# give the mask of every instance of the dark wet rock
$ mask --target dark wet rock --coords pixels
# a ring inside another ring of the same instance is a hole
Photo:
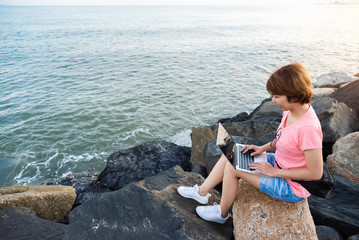
[[[135,182],[154,175],[177,165],[181,166],[186,172],[191,170],[190,158],[191,148],[179,146],[172,143],[158,141],[160,142],[148,142],[133,148],[119,151],[112,154],[110,156],[107,160],[106,168],[100,174],[96,182],[99,186],[108,188],[112,190],[117,190],[132,182]]]
[[[62,240],[68,227],[68,226],[63,224],[57,223],[37,217],[32,209],[24,208],[9,208],[0,210],[0,239],[14,240],[23,239],[43,239]]]
[[[93,182],[87,186],[82,192],[78,194],[75,202],[74,206],[78,206],[91,199],[101,195],[102,194],[107,192],[111,192],[112,190],[108,188],[100,186],[99,183]]]
[[[314,196],[309,197],[308,199],[311,212],[316,225],[323,225],[331,227],[336,229],[345,239],[353,235],[359,234],[359,207],[358,203],[359,195],[359,185],[344,178],[339,176],[335,175],[336,183],[336,188],[331,193],[327,199],[321,198]]]
[[[87,202],[73,210],[70,216],[70,225],[64,239],[150,239],[230,239],[233,235],[232,220],[223,225],[207,222],[198,217],[195,212],[195,208],[199,204],[193,200],[184,198],[179,195],[176,190],[179,185],[189,185],[200,184],[204,179],[198,174],[184,171],[178,166],[138,182],[129,184],[119,190],[104,194]],[[215,201],[219,201],[219,193],[213,190],[210,205]]]
[[[318,240],[343,240],[343,238],[337,230],[333,228],[326,226],[319,225],[321,226],[316,226],[316,231],[318,238]]]
[[[359,240],[359,234],[351,236],[346,240]]]
[[[221,124],[226,123],[240,122],[248,120],[248,114],[245,112],[243,112],[233,117],[225,118],[219,120],[218,122],[223,123]]]
[[[336,100],[332,98],[326,97],[321,98],[316,98],[311,101],[311,103],[321,123],[323,134],[323,149],[324,159],[332,153],[332,147],[335,142],[340,138],[345,136],[350,133],[355,132],[357,129],[356,125],[358,120],[356,116],[348,106],[344,103],[340,103]]]
[[[282,109],[275,103],[272,102],[270,97],[267,99],[263,100],[261,104],[249,115],[248,119],[253,121],[256,120],[260,121],[264,120],[269,121],[274,121],[280,123],[283,113]]]

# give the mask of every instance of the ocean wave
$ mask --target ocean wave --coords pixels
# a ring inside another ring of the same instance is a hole
[[[145,128],[140,128],[130,131],[128,131],[120,135],[120,136],[119,140],[122,141],[126,141],[131,138],[137,138],[138,135],[143,133],[153,136],[153,135],[150,131],[149,129]]]
[[[77,172],[83,171],[84,167],[90,163],[88,162],[94,161],[98,162],[101,158],[104,163],[107,158],[108,154],[105,152],[85,153],[78,155],[69,154],[65,153],[60,153],[57,149],[55,150],[49,151],[50,155],[45,161],[36,160],[36,154],[32,152],[24,153],[20,155],[24,160],[17,165],[22,167],[18,170],[16,170],[16,174],[13,178],[14,185],[29,185],[40,184],[44,180],[48,178],[65,177],[70,174]]]

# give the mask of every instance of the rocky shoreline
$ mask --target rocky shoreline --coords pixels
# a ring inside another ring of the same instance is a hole
[[[38,216],[38,203],[50,199],[42,206],[46,210],[51,204],[58,206],[57,197],[35,194],[30,197],[41,200],[35,201],[37,208],[26,202],[11,204],[11,200],[27,194],[28,190],[17,187],[0,189],[0,239],[11,239],[176,239],[234,239],[232,220],[223,225],[203,221],[194,213],[197,205],[194,201],[181,198],[176,192],[178,185],[192,185],[202,182],[221,154],[215,143],[217,125],[192,128],[192,148],[185,147],[166,142],[149,142],[133,148],[115,152],[108,158],[106,167],[100,174],[92,169],[85,172],[69,175],[63,178],[47,180],[42,187],[46,188],[50,185],[72,186],[77,195],[70,193],[66,198],[73,203],[61,220]],[[323,131],[323,151],[325,160],[330,170],[335,175],[336,188],[326,200],[313,196],[308,198],[309,208],[315,224],[318,239],[359,239],[359,206],[356,201],[359,196],[359,104],[359,79],[340,73],[333,73],[320,76],[314,84],[315,97],[310,101],[321,122]],[[234,117],[220,120],[237,142],[244,142],[252,144],[263,144],[271,140],[281,119],[282,111],[267,98],[251,114],[241,113]],[[212,193],[211,204],[220,200],[220,185]]]

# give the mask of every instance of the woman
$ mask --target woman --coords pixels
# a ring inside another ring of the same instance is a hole
[[[224,224],[230,216],[229,210],[236,197],[238,185],[238,178],[243,179],[261,191],[275,198],[288,202],[299,202],[310,196],[309,192],[298,183],[291,180],[317,180],[321,178],[323,169],[322,144],[322,132],[320,122],[316,115],[314,110],[309,103],[313,94],[311,90],[311,79],[305,68],[300,63],[294,63],[280,68],[270,75],[266,85],[267,90],[272,96],[272,102],[276,103],[283,111],[283,116],[274,139],[263,146],[247,145],[242,148],[242,152],[253,150],[252,156],[271,150],[276,150],[275,154],[267,154],[267,162],[255,162],[250,166],[257,175],[235,170],[223,154],[209,175],[201,186],[187,187],[179,186],[178,191],[183,197],[195,199],[202,204],[207,204],[210,196],[209,191],[222,181],[222,193],[220,205],[206,206],[200,206],[195,209],[198,215],[206,220]]]

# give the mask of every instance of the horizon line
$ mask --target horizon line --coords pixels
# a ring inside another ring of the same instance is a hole
[[[248,4],[242,3],[244,4],[172,4],[119,4],[92,4],[84,5],[86,4],[73,5],[51,4],[53,5],[37,4],[26,4],[28,5],[20,4],[0,4],[0,6],[11,7],[104,7],[109,6],[107,7],[122,6],[129,6],[127,7],[134,6],[145,6],[143,7],[154,6],[164,7],[177,6],[243,6],[264,5],[262,6],[268,5],[285,6],[289,6],[287,5],[268,3],[254,4],[246,3]],[[320,3],[316,2],[318,3],[299,3],[295,5],[358,5],[359,3]]]

